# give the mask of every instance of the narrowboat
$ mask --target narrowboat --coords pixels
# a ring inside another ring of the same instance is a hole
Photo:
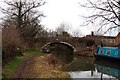
[[[97,51],[94,55],[96,60],[101,59],[110,60],[108,61],[113,61],[120,62],[120,48],[118,47],[99,47],[98,46]]]

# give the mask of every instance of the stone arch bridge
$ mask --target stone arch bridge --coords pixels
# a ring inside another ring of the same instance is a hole
[[[31,46],[29,48],[31,49],[32,48],[36,50],[41,50],[42,48],[43,47],[49,44],[49,45],[55,43],[53,44],[57,43],[58,44],[59,43],[63,45],[66,45],[74,49],[75,50],[77,51],[75,52],[80,52],[82,50],[86,47],[86,40],[84,38],[70,37],[42,37],[34,39],[33,39],[29,42],[25,44],[29,44]]]
[[[76,48],[74,46],[67,42],[59,41],[51,41],[53,42],[49,42],[44,45],[41,49],[43,52],[49,53],[50,51],[50,46],[56,44],[60,44],[66,46],[69,50],[69,51],[73,53],[74,52],[76,52]]]

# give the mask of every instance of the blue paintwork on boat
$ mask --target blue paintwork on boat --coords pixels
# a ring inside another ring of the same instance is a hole
[[[101,73],[101,75],[104,74],[106,74],[110,76],[115,77],[115,78],[120,79],[120,69],[109,67],[111,66],[104,66],[96,64],[95,66],[96,66],[97,71]]]
[[[95,55],[96,56],[100,56],[103,57],[101,56],[105,57],[117,59],[120,59],[120,49],[117,47],[98,47],[97,52]]]

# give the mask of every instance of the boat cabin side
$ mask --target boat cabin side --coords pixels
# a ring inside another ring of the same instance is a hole
[[[120,49],[117,47],[98,47],[97,51],[97,55],[106,56],[117,58],[120,58]]]

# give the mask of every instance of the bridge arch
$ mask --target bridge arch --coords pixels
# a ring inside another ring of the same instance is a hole
[[[55,42],[50,42],[46,44],[42,47],[42,50],[49,45],[56,44],[61,44],[69,47],[69,48],[73,50],[73,52],[76,52],[76,50],[74,46],[69,43],[61,41],[57,42],[59,41]]]

